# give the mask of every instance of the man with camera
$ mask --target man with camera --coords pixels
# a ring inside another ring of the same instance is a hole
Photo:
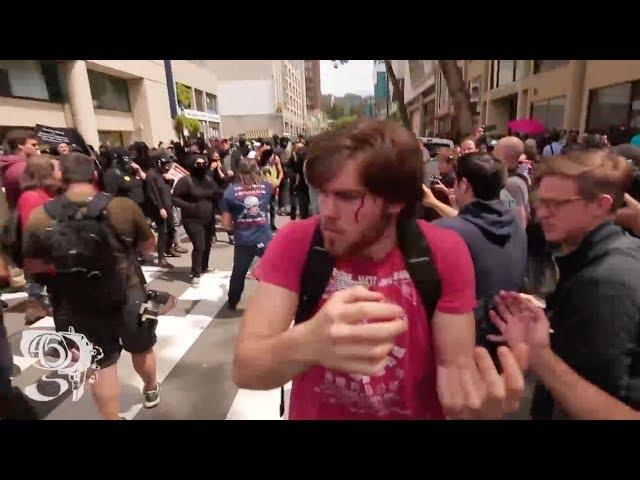
[[[506,168],[489,153],[467,153],[459,158],[455,169],[453,190],[459,210],[457,216],[441,218],[435,221],[436,225],[456,231],[463,239],[469,248],[474,266],[476,282],[476,298],[478,302],[475,312],[478,330],[477,337],[478,344],[487,345],[486,337],[490,323],[487,316],[487,312],[493,298],[500,290],[520,291],[523,287],[526,273],[527,251],[527,241],[524,229],[519,225],[512,209],[508,208],[499,198],[506,179]]]
[[[154,303],[160,303],[158,298],[149,298],[136,259],[135,251],[149,253],[155,249],[156,242],[140,208],[130,199],[97,192],[94,185],[96,174],[93,161],[85,155],[73,153],[61,159],[62,180],[67,192],[32,212],[23,237],[25,268],[48,287],[52,302],[56,331],[67,331],[71,326],[102,351],[102,357],[97,359],[97,381],[92,384],[92,392],[101,415],[104,419],[118,419],[120,386],[117,375],[116,364],[123,348],[132,354],[133,366],[144,382],[143,405],[148,408],[158,405],[160,388],[156,380],[156,360],[153,348],[156,342],[155,328],[157,324]]]

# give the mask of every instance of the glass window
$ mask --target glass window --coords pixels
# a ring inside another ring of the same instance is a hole
[[[498,60],[498,71],[497,86],[499,87],[511,83],[515,81],[515,70],[516,60]]]
[[[196,108],[197,111],[205,112],[206,111],[205,104],[204,92],[200,90],[196,89],[194,89]]]
[[[587,130],[608,132],[610,128],[628,124],[630,120],[629,116],[631,103],[632,83],[625,83],[597,89],[591,90],[590,94],[587,125]]]
[[[569,60],[534,60],[534,74],[542,73],[548,71],[567,65],[569,62]]]
[[[541,121],[548,128],[553,128],[560,129],[563,127],[566,97],[562,96],[542,101],[532,104],[531,115],[534,118]]]
[[[62,86],[64,82],[62,70],[57,62],[53,61],[21,60],[2,60],[0,64],[0,96],[13,97],[59,102],[63,102],[63,91]]]
[[[122,132],[116,131],[98,131],[99,140],[101,144],[107,145],[111,147],[122,146],[124,145],[123,137]]]
[[[94,108],[127,112],[131,112],[129,100],[127,80],[97,72],[89,69],[88,74],[90,87]]]
[[[212,114],[216,114],[217,112],[217,96],[209,93],[206,93],[207,112]]]

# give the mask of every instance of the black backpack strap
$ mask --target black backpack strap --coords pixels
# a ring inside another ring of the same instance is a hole
[[[52,219],[58,221],[65,221],[75,216],[79,209],[78,205],[72,202],[64,195],[61,195],[45,203],[43,207],[46,214]]]
[[[298,305],[295,317],[295,324],[301,323],[309,319],[313,314],[330,280],[333,269],[334,262],[332,258],[324,247],[324,242],[319,224],[314,231],[302,274]],[[283,418],[285,411],[285,403],[284,386],[281,386],[279,415]]]
[[[410,219],[408,220],[399,220],[397,227],[397,236],[399,246],[405,260],[407,270],[421,298],[424,307],[430,322],[431,322],[437,303],[441,293],[441,286],[438,273],[434,264],[430,248],[426,239],[416,220]]]
[[[87,204],[87,208],[86,217],[91,218],[98,218],[106,208],[110,202],[113,198],[113,196],[107,193],[103,192],[98,192]]]
[[[334,262],[332,258],[324,247],[324,243],[321,231],[318,225],[314,232],[302,275],[298,306],[295,317],[295,323],[297,324],[307,320],[312,316],[330,280],[333,269]]]

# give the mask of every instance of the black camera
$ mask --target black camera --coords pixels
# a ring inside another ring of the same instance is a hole
[[[161,313],[162,307],[168,303],[171,297],[169,293],[149,289],[147,292],[146,302],[141,305],[140,309],[141,319],[143,322],[149,319],[156,319]]]
[[[438,182],[442,183],[442,177],[438,175],[431,175],[429,178],[432,183],[434,182]]]

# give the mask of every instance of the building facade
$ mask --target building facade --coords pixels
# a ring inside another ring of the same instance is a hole
[[[386,68],[383,62],[379,61],[374,61],[374,85],[373,108],[370,108],[371,112],[370,111],[371,118],[385,119],[389,114],[389,101],[390,101],[387,75]]]
[[[167,142],[177,137],[173,127],[169,92],[174,86],[168,87],[164,60],[76,60],[70,61],[4,60],[0,63],[0,141],[4,140],[7,131],[16,127],[31,128],[38,124],[54,127],[75,127],[83,136],[87,143],[97,148],[99,144],[127,145],[140,139],[152,147],[161,141]],[[217,95],[215,78],[207,70],[185,61],[172,61],[176,78],[191,84],[213,96]]]
[[[320,110],[322,106],[321,85],[320,60],[305,60],[305,76],[306,98],[306,105],[308,111]]]
[[[436,99],[436,72],[433,60],[392,60],[392,64],[396,77],[403,87],[404,93],[404,101],[409,117],[412,129],[417,136],[433,136],[435,131]]]
[[[636,60],[484,60],[480,61],[467,61],[466,79],[472,98],[477,98],[477,108],[479,124],[495,125],[497,133],[506,134],[508,121],[518,118],[537,118],[549,128],[574,129],[584,132],[601,132],[615,135],[620,129],[631,130],[640,128],[640,61]]]
[[[188,101],[182,104],[176,96],[175,105],[177,113],[200,122],[201,126],[201,134],[208,139],[221,137],[221,119],[218,109],[218,81],[214,73],[191,61],[181,60],[171,60],[171,68],[174,81],[174,88],[180,88],[189,93]]]
[[[219,92],[219,105],[224,136],[235,136],[242,134],[252,137],[263,137],[285,133],[296,135],[305,131],[307,110],[304,60],[207,60],[198,62],[217,75]]]

